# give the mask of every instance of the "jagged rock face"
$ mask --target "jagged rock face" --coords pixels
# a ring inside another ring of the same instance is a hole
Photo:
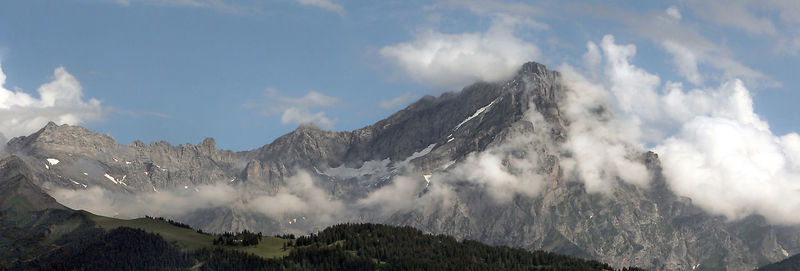
[[[173,146],[166,142],[158,142],[147,145],[139,141],[134,142],[127,146],[119,144],[108,136],[92,132],[78,126],[63,125],[59,126],[51,122],[39,131],[31,135],[12,139],[7,143],[7,152],[21,156],[30,164],[39,179],[40,184],[47,182],[63,187],[80,189],[97,186],[113,191],[142,192],[171,188],[191,188],[197,185],[213,183],[223,179],[233,179],[238,173],[234,152],[217,150],[214,140],[209,138],[199,145],[190,144]]]
[[[486,190],[468,183],[457,186],[450,204],[388,214],[363,211],[357,216],[341,219],[415,226],[429,232],[530,249],[544,249],[572,255],[599,259],[620,266],[634,265],[659,270],[748,270],[800,251],[799,231],[794,227],[773,227],[757,216],[734,222],[710,216],[691,204],[691,200],[673,195],[665,182],[657,155],[650,153],[641,155],[651,174],[650,187],[640,187],[619,183],[609,195],[588,194],[580,182],[568,178],[561,168],[558,144],[566,139],[569,121],[563,118],[560,109],[566,91],[558,74],[537,63],[526,63],[515,76],[504,82],[474,84],[457,93],[446,93],[437,98],[427,96],[376,124],[350,132],[328,132],[312,126],[303,126],[258,149],[239,153],[217,149],[211,138],[196,146],[191,144],[175,146],[162,142],[147,145],[138,141],[126,146],[118,144],[111,138],[74,126],[49,124],[34,135],[12,139],[7,146],[7,151],[21,156],[31,167],[40,180],[77,190],[97,185],[109,190],[136,193],[156,193],[160,189],[190,189],[196,185],[224,182],[254,193],[273,195],[286,188],[288,177],[303,169],[313,175],[317,185],[342,202],[353,202],[386,185],[398,174],[424,175],[442,171],[474,154],[513,140],[519,134],[534,134],[547,139],[528,144],[545,183],[537,196],[515,196],[508,204],[492,201]],[[293,229],[305,231],[325,226],[272,218],[246,210],[241,201],[227,206],[195,211],[182,217],[183,221],[207,231],[230,231],[248,229],[273,234]],[[525,115],[533,110],[542,116],[546,124],[532,123]]]

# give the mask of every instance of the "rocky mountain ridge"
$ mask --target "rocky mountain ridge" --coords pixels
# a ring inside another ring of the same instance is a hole
[[[434,204],[412,209],[403,209],[388,213],[367,208],[352,212],[341,220],[409,225],[431,232],[530,249],[544,249],[577,256],[595,258],[620,266],[632,265],[660,270],[747,270],[800,252],[800,240],[797,228],[771,226],[758,215],[734,222],[709,215],[691,204],[691,199],[678,197],[668,189],[656,154],[642,152],[639,157],[650,173],[650,187],[640,187],[619,182],[609,195],[587,193],[585,187],[562,169],[561,156],[570,155],[556,146],[566,139],[569,122],[562,114],[565,88],[558,73],[536,63],[525,63],[516,75],[506,81],[476,83],[456,93],[446,93],[438,97],[427,96],[373,125],[349,132],[332,132],[305,125],[261,148],[243,152],[218,150],[213,139],[207,139],[200,144],[171,145],[165,142],[122,145],[110,138],[76,126],[49,124],[35,134],[10,140],[5,151],[19,156],[32,167],[39,185],[80,190],[96,187],[128,194],[155,193],[166,190],[191,190],[203,184],[225,183],[249,192],[276,195],[289,189],[289,180],[300,171],[309,172],[317,186],[331,198],[347,203],[356,203],[379,189],[392,185],[397,176],[407,176],[423,184],[416,201],[431,193],[427,186],[437,182],[436,175],[443,174],[479,153],[505,148],[504,159],[524,159],[534,165],[543,185],[536,196],[514,194],[508,202],[495,201],[484,185],[468,182],[452,181],[453,193],[447,204]],[[299,213],[277,218],[252,212],[243,207],[245,202],[200,210],[181,216],[181,220],[207,231],[232,231],[246,229],[275,233],[294,231],[306,232],[325,226]]]

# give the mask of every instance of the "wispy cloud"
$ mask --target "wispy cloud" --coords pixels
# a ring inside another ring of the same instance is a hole
[[[624,24],[635,34],[648,39],[672,55],[674,64],[679,73],[690,83],[700,86],[704,84],[706,78],[711,77],[725,80],[739,78],[754,86],[776,87],[781,85],[768,76],[738,61],[733,51],[723,45],[713,42],[708,35],[703,34],[697,25],[685,22],[682,14],[678,8],[673,6],[664,11],[646,12],[641,12],[619,8],[583,4],[570,7],[570,12],[582,16],[594,16],[595,18],[617,22]],[[700,66],[705,66],[713,69],[705,69],[706,73],[700,73]]]
[[[340,5],[335,3],[331,0],[295,0],[299,3],[303,5],[316,7],[332,12],[336,13],[341,16],[345,16],[345,9]]]
[[[253,10],[253,6],[245,6],[222,0],[115,0],[115,3],[125,7],[138,4],[154,5],[172,7],[181,7],[204,8],[227,13],[241,13],[247,11]]]
[[[718,25],[742,31],[750,35],[773,40],[775,52],[796,55],[800,49],[800,3],[792,0],[744,1],[727,1],[714,0],[710,1],[685,1],[684,5],[702,20]]]

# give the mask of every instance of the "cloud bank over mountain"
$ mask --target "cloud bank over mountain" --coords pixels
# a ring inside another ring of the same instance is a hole
[[[524,62],[541,58],[541,52],[537,46],[514,35],[515,29],[536,26],[532,21],[511,16],[500,16],[492,19],[492,24],[485,32],[463,33],[452,34],[448,33],[443,33],[430,29],[417,34],[414,40],[384,47],[380,49],[380,55],[386,59],[413,80],[427,84],[436,88],[457,89],[477,81],[496,81],[504,79],[513,74]]]
[[[20,89],[16,88],[10,89],[6,84],[6,76],[0,65],[0,138],[3,144],[10,138],[31,134],[44,126],[47,122],[52,121],[62,124],[68,124],[77,125],[102,120],[107,112],[99,100],[92,98],[85,100],[83,96],[83,89],[79,81],[63,67],[57,67],[53,73],[52,81],[41,85],[37,90],[39,97],[35,97]]]
[[[87,197],[61,190],[58,197],[76,206],[116,207],[98,212],[134,216],[172,205],[176,214],[192,210],[188,206],[223,206],[244,198],[251,201],[244,207],[273,217],[296,212],[316,212],[334,217],[349,215],[348,207],[400,210],[418,208],[446,201],[453,195],[452,186],[457,182],[466,182],[485,189],[492,200],[503,204],[517,196],[538,197],[544,178],[538,170],[538,158],[518,152],[537,144],[554,146],[569,179],[582,182],[588,192],[609,195],[618,181],[642,187],[649,186],[649,172],[639,159],[642,151],[651,150],[659,154],[670,189],[713,214],[738,219],[754,214],[764,215],[772,223],[798,224],[800,219],[795,215],[800,209],[800,137],[797,133],[775,134],[765,119],[755,113],[752,89],[779,84],[761,72],[743,64],[728,47],[707,37],[688,22],[692,17],[774,40],[780,53],[797,54],[797,34],[792,31],[799,21],[797,7],[785,1],[768,1],[758,9],[779,13],[775,20],[753,13],[749,4],[709,1],[702,4],[690,3],[642,14],[632,14],[624,10],[603,9],[597,16],[615,19],[666,53],[681,81],[665,80],[668,76],[655,73],[635,64],[637,45],[618,42],[612,34],[586,43],[586,53],[571,59],[581,59],[582,63],[565,62],[558,68],[568,89],[560,108],[569,122],[564,142],[552,142],[540,135],[514,134],[513,140],[470,155],[448,170],[425,177],[400,175],[391,183],[367,195],[355,203],[338,202],[326,191],[317,186],[311,175],[301,173],[288,179],[286,189],[274,195],[252,195],[233,190],[224,185],[197,188],[219,197],[193,197],[180,191],[162,191],[161,197],[127,198],[91,188]],[[437,88],[455,89],[477,81],[499,81],[512,76],[526,61],[541,61],[545,56],[538,44],[520,34],[521,30],[541,30],[549,27],[525,16],[544,16],[540,9],[526,9],[527,5],[497,5],[482,9],[468,1],[464,7],[489,22],[484,30],[453,33],[431,27],[415,32],[411,40],[394,42],[379,49],[379,55],[410,80]],[[19,90],[9,90],[5,85],[5,76],[0,70],[0,140],[32,133],[51,119],[59,123],[80,124],[102,119],[105,111],[97,99],[83,99],[81,83],[63,68],[55,68],[53,81],[39,87],[37,98]],[[281,123],[296,125],[315,123],[326,129],[334,128],[337,119],[328,117],[322,109],[337,105],[341,100],[315,91],[289,98],[271,89],[265,92],[265,102],[244,104],[265,114],[280,116]],[[343,14],[343,8],[330,1],[299,1],[305,4]],[[404,95],[381,103],[382,108],[393,108],[405,103],[410,96]],[[409,203],[406,199],[426,190],[425,200]],[[540,116],[530,115],[527,120],[536,127],[543,126]],[[153,203],[154,209],[132,207],[144,202]]]
[[[664,173],[671,188],[679,195],[691,198],[694,203],[713,214],[723,215],[730,219],[739,219],[752,214],[761,214],[773,223],[790,224],[800,223],[800,219],[795,215],[800,208],[800,174],[798,162],[798,134],[775,135],[764,120],[754,112],[752,94],[740,79],[731,79],[714,88],[698,88],[685,90],[683,84],[669,81],[662,84],[658,75],[650,73],[632,64],[636,51],[635,45],[618,45],[612,36],[605,36],[599,46],[589,41],[583,70],[565,64],[561,69],[574,94],[567,102],[568,113],[574,107],[587,114],[570,115],[578,123],[571,128],[568,148],[576,154],[576,166],[589,191],[597,181],[596,175],[609,169],[640,168],[621,151],[616,151],[614,155],[599,155],[604,161],[598,162],[598,154],[623,148],[612,143],[651,149],[662,159]],[[597,106],[609,106],[611,113],[596,113]],[[628,181],[630,173],[619,171],[614,174]],[[641,180],[640,171],[633,180]]]

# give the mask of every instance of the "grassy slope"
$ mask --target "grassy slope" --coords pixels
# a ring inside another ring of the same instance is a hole
[[[175,226],[163,221],[145,218],[140,218],[128,220],[99,216],[86,212],[85,213],[89,218],[106,231],[120,227],[138,228],[148,232],[160,234],[167,242],[173,243],[182,250],[187,251],[198,249],[204,247],[214,247],[212,242],[215,236],[197,233],[196,231]],[[241,247],[219,246],[225,248],[250,253],[267,258],[274,258],[288,255],[289,250],[284,251],[283,246],[284,240],[277,238],[265,236],[259,244],[255,246]]]

